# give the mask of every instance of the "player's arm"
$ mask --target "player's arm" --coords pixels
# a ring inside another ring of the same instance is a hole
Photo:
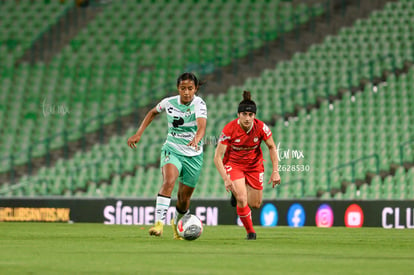
[[[216,148],[214,157],[214,161],[215,165],[225,184],[225,188],[227,192],[232,191],[233,187],[233,183],[230,178],[227,174],[223,164],[222,158],[228,146],[219,142]]]
[[[197,126],[197,130],[195,135],[193,139],[188,143],[188,146],[191,146],[198,150],[198,145],[202,138],[204,137],[206,129],[207,121],[207,119],[203,117],[200,117],[196,119]]]
[[[272,182],[272,186],[273,188],[277,185],[281,183],[281,181],[278,168],[278,162],[277,149],[273,139],[271,135],[269,138],[265,140],[265,144],[266,144],[269,150],[270,156],[272,162],[273,170],[272,168],[272,173],[268,183]]]
[[[159,113],[156,108],[156,106],[149,111],[148,112],[143,120],[140,125],[136,133],[128,139],[127,143],[129,147],[134,148],[136,148],[136,143],[138,143],[144,131],[147,127]]]

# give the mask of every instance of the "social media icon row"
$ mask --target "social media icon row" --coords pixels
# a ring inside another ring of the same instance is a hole
[[[293,203],[289,208],[287,215],[287,222],[289,226],[294,227],[301,227],[305,225],[306,219],[306,212],[302,205],[298,203]],[[346,209],[344,219],[346,227],[362,227],[364,220],[364,215],[362,210],[360,206],[356,204],[352,204]],[[317,227],[329,227],[333,226],[334,222],[334,214],[332,209],[329,204],[321,204],[318,208],[316,212],[315,218],[315,222]],[[276,226],[278,223],[278,212],[276,207],[272,203],[268,203],[263,206],[261,213],[261,226]]]

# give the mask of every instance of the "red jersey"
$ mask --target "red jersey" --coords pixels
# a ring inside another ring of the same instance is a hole
[[[239,124],[239,119],[235,119],[227,124],[223,129],[222,133],[219,139],[219,142],[227,146],[227,148],[223,160],[223,164],[231,163],[239,166],[252,168],[262,164],[263,160],[263,154],[260,145],[262,140],[266,140],[272,136],[272,133],[269,127],[265,123],[255,118],[252,127],[248,132],[244,131]]]

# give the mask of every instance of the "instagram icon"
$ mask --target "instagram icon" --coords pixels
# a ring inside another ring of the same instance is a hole
[[[316,213],[315,222],[316,220],[316,226],[319,227],[331,227],[333,224],[334,217],[333,212],[331,208],[328,204],[321,204]]]

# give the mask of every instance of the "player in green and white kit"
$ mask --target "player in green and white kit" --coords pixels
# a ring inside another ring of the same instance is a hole
[[[179,95],[163,99],[159,104],[148,112],[145,117],[135,135],[128,139],[128,146],[135,148],[147,126],[151,123],[155,116],[164,111],[166,112],[168,123],[168,135],[166,141],[162,147],[160,166],[162,167],[163,183],[156,198],[156,213],[154,226],[150,228],[149,235],[161,236],[163,232],[163,227],[166,222],[166,214],[170,204],[171,196],[176,180],[179,180],[176,209],[174,218],[171,222],[174,234],[174,239],[181,239],[177,233],[175,225],[189,210],[190,200],[200,174],[203,162],[203,146],[202,139],[205,133],[207,120],[207,108],[205,102],[199,97],[194,94],[198,91],[200,85],[199,81],[193,73],[184,73],[177,78],[177,87]]]

